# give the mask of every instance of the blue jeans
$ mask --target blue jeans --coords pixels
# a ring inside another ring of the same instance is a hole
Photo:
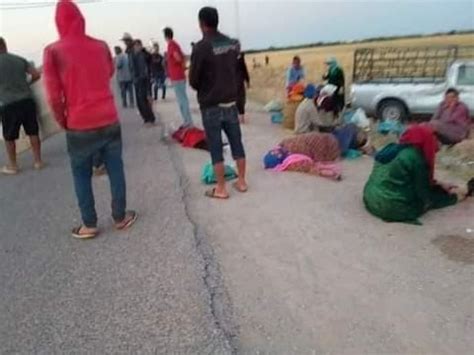
[[[127,101],[127,95],[128,95],[131,107],[134,107],[134,90],[132,81],[121,81],[120,83],[119,81],[119,86],[121,94],[122,101],[122,105],[125,109],[128,106]]]
[[[218,106],[202,109],[202,118],[211,157],[213,165],[224,162],[222,135],[222,131],[224,131],[228,139],[231,149],[233,158],[237,160],[245,158],[245,151],[243,145],[240,124],[238,116],[238,111],[236,106],[228,107],[221,107]]]
[[[120,222],[125,218],[126,204],[126,185],[122,155],[122,147],[121,128],[119,123],[99,129],[86,131],[67,131],[66,136],[68,152],[69,153],[75,190],[82,219],[85,226],[89,228],[97,228],[97,217],[92,186],[92,179],[94,156],[100,155],[104,162],[109,177],[112,200],[112,216],[115,222]]]
[[[162,74],[157,74],[153,79],[153,96],[156,101],[158,97],[158,91],[160,87],[162,90],[162,99],[166,99],[166,76],[163,72]]]
[[[174,87],[175,93],[178,103],[182,118],[183,118],[184,125],[192,125],[193,123],[192,116],[190,111],[189,102],[187,95],[186,88],[186,80],[182,80],[180,81],[173,81],[172,83]]]

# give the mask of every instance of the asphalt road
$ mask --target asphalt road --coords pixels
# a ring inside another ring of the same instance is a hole
[[[30,153],[22,154],[20,161],[24,173],[14,177],[0,176],[0,354],[105,353],[231,353],[230,340],[215,316],[209,266],[212,262],[201,250],[201,243],[187,214],[179,177],[170,158],[169,146],[161,141],[161,127],[145,130],[134,110],[122,111],[123,133],[129,207],[138,210],[140,217],[135,227],[127,232],[114,232],[110,214],[110,195],[107,177],[96,178],[94,186],[102,233],[96,240],[75,240],[69,236],[70,227],[79,224],[63,133],[49,139],[44,143],[44,157],[49,166],[41,172],[32,171]]]
[[[344,180],[338,183],[300,174],[278,174],[262,170],[260,157],[289,133],[269,123],[269,118],[256,106],[251,106],[250,123],[243,128],[249,163],[249,191],[246,195],[233,192],[228,202],[203,198],[205,187],[199,182],[200,170],[209,157],[207,152],[183,149],[161,134],[180,122],[176,104],[172,98],[156,106],[167,128],[144,129],[134,111],[122,112],[125,141],[125,157],[130,207],[140,211],[140,219],[135,228],[125,234],[112,231],[109,213],[109,195],[106,176],[95,180],[95,188],[103,233],[97,240],[77,241],[68,236],[68,230],[78,222],[63,134],[50,139],[45,144],[46,171],[35,172],[28,168],[31,162],[28,152],[21,157],[24,173],[16,177],[0,177],[0,353],[169,353],[374,354],[469,354],[474,346],[474,235],[466,230],[473,229],[474,201],[425,215],[422,226],[383,223],[366,213],[361,201],[361,192],[372,165],[370,157],[344,163]],[[193,99],[193,114],[198,123],[199,113]]]

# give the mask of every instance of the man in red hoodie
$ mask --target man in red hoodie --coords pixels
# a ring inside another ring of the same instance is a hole
[[[82,226],[73,229],[72,233],[75,238],[92,238],[98,234],[96,213],[92,185],[93,157],[98,154],[102,156],[109,176],[112,198],[112,215],[117,229],[122,230],[131,226],[137,220],[137,214],[133,211],[126,212],[126,187],[122,155],[122,146],[121,129],[118,119],[118,115],[109,83],[114,72],[114,66],[110,52],[106,43],[86,35],[84,18],[79,9],[71,0],[59,0],[56,10],[56,23],[59,35],[59,40],[47,46],[44,52],[44,76],[48,102],[59,125],[66,130],[67,147],[70,158],[75,189],[83,222]]]

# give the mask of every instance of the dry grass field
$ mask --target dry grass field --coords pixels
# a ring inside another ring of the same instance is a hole
[[[252,87],[248,94],[252,99],[261,103],[265,103],[272,99],[282,99],[284,96],[284,83],[286,70],[290,64],[294,55],[299,55],[306,70],[306,81],[316,83],[321,82],[321,79],[326,69],[325,62],[326,57],[335,56],[343,67],[346,74],[346,89],[348,89],[352,81],[353,59],[354,52],[357,48],[374,47],[385,47],[432,46],[455,45],[470,46],[474,45],[474,34],[466,34],[464,35],[458,35],[394,40],[375,42],[311,48],[270,52],[264,52],[256,54],[250,54],[246,57],[248,66],[250,71]],[[254,57],[261,66],[254,70],[252,64]],[[269,55],[270,63],[267,68],[264,64],[265,55]]]

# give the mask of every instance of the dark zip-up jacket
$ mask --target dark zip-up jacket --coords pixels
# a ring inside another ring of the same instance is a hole
[[[194,47],[191,59],[191,65],[189,77],[190,85],[198,92],[198,101],[202,109],[237,101],[238,76],[237,69],[238,67],[237,62],[240,49],[239,41],[217,32],[205,35]]]

